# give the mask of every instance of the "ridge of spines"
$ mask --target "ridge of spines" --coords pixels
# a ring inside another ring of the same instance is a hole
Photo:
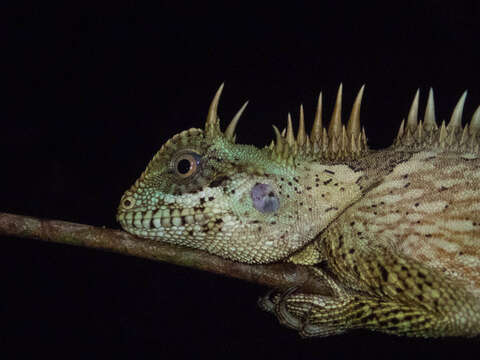
[[[435,107],[433,90],[430,88],[423,121],[418,119],[419,93],[418,89],[416,93],[409,111],[407,121],[403,120],[397,133],[393,148],[418,150],[419,149],[445,149],[479,153],[480,139],[476,139],[480,128],[480,105],[475,111],[469,124],[462,128],[462,118],[467,92],[463,93],[454,108],[448,124],[444,121],[438,126],[435,119]]]
[[[310,135],[306,132],[303,106],[300,105],[298,132],[295,137],[293,126],[292,114],[287,115],[287,126],[281,131],[274,125],[275,138],[268,147],[274,158],[292,163],[297,156],[302,155],[322,159],[339,160],[356,158],[368,150],[365,133],[360,123],[360,110],[364,89],[364,84],[360,89],[355,100],[350,116],[346,126],[342,124],[341,119],[343,86],[340,84],[337,94],[334,109],[327,129],[323,127],[322,118],[322,93],[319,94],[314,120]],[[248,100],[237,112],[224,132],[221,131],[218,113],[218,106],[224,85],[223,83],[217,91],[210,105],[205,126],[205,133],[207,137],[214,137],[223,136],[229,141],[235,143],[235,130],[241,116],[247,106]]]
[[[299,155],[308,156],[320,159],[338,160],[351,159],[355,159],[368,150],[366,139],[365,132],[360,123],[360,110],[364,89],[364,84],[360,89],[357,95],[348,121],[346,126],[341,122],[342,98],[343,87],[341,83],[337,93],[334,109],[327,129],[323,127],[322,120],[322,93],[319,94],[314,120],[311,131],[309,136],[305,131],[304,116],[303,105],[300,105],[298,133],[295,139],[293,129],[293,123],[291,114],[288,114],[286,132],[280,133],[276,127],[274,127],[276,138],[275,142],[269,146],[276,158],[280,160],[285,160],[292,159]]]
[[[360,110],[365,84],[361,87],[355,99],[349,119],[346,125],[342,124],[341,117],[342,98],[343,86],[340,84],[330,122],[327,128],[323,127],[322,116],[322,93],[319,94],[314,120],[310,134],[306,133],[303,105],[300,105],[298,130],[296,136],[293,129],[293,121],[290,113],[287,117],[287,126],[281,131],[274,125],[275,138],[267,148],[271,150],[273,158],[293,163],[298,155],[318,159],[338,160],[355,159],[369,151],[364,128],[360,125]],[[415,95],[406,120],[402,121],[392,148],[397,149],[409,150],[428,149],[445,149],[480,153],[480,105],[475,111],[469,124],[462,128],[462,117],[467,91],[462,94],[453,111],[448,124],[444,120],[439,127],[435,119],[435,108],[433,91],[430,87],[423,120],[418,120],[420,90],[416,91]],[[247,105],[248,101],[236,113],[224,133],[220,128],[220,120],[218,116],[218,105],[224,85],[222,84],[217,91],[209,108],[204,132],[207,137],[223,136],[227,140],[235,144],[235,130],[239,120]]]

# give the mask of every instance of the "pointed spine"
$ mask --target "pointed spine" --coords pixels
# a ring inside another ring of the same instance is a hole
[[[287,125],[286,140],[288,145],[293,148],[294,146],[295,140],[293,131],[293,127],[291,115],[292,114],[288,113],[287,120]]]
[[[312,128],[311,135],[311,140],[312,144],[316,144],[317,143],[321,140],[322,136],[322,130],[323,126],[322,121],[322,92],[320,92],[317,103],[317,106],[314,121]]]
[[[357,148],[354,134],[351,134],[350,137],[348,147],[349,152],[353,155],[357,155],[358,154],[358,150]],[[360,133],[359,134],[360,136]]]
[[[436,123],[435,114],[434,96],[432,87],[430,88],[426,107],[425,112],[423,124],[426,131],[430,131],[433,130],[438,129],[438,127]]]
[[[423,141],[424,134],[423,129],[423,124],[421,120],[420,120],[414,134],[414,136],[418,143]]]
[[[329,138],[339,137],[341,130],[341,119],[342,97],[342,92],[343,86],[344,85],[340,84],[337,94],[336,100],[334,108],[330,122],[328,130],[328,134]]]
[[[466,125],[463,129],[459,144],[462,146],[468,141],[469,137],[468,131],[468,127]]]
[[[279,130],[274,124],[273,127],[275,135],[276,140],[275,141],[275,152],[277,155],[281,155],[283,153],[284,145],[284,141],[282,136]]]
[[[243,105],[234,116],[228,126],[224,134],[227,139],[233,142],[234,142],[235,134],[235,130],[239,120],[242,114],[247,106],[249,102],[250,101],[246,101]]]
[[[364,84],[359,91],[356,97],[347,126],[347,134],[357,136],[360,132],[361,125],[360,124],[360,111],[363,94],[365,86]]]
[[[205,125],[205,129],[206,135],[212,137],[217,136],[221,133],[220,128],[219,119],[217,115],[219,101],[224,87],[224,83],[222,83],[216,93],[210,105]]]
[[[475,136],[480,128],[480,106],[479,106],[474,113],[470,122],[469,127],[469,131],[470,135]]]
[[[405,119],[402,119],[399,130],[398,130],[395,142],[395,145],[400,145],[401,143],[401,139],[402,139],[404,135],[404,131]]]
[[[364,127],[362,127],[361,140],[362,140],[361,147],[363,150],[367,150],[368,148],[367,139]]]
[[[417,91],[414,97],[414,99],[410,108],[409,113],[407,119],[406,129],[413,133],[418,125],[418,114],[419,98],[419,94],[420,90],[418,88]]]
[[[445,147],[445,142],[447,135],[445,121],[442,121],[442,124],[441,124],[438,136],[438,144],[441,148]]]
[[[447,129],[452,129],[461,127],[462,118],[464,106],[467,94],[467,91],[465,91],[460,98],[455,107],[452,113],[450,120],[448,124]]]
[[[299,146],[299,147],[303,147],[306,141],[305,125],[304,120],[304,114],[303,105],[300,105],[299,122],[299,126],[297,136],[297,142]]]
[[[342,125],[341,138],[340,145],[340,149],[342,153],[342,156],[348,156],[348,140],[347,131],[345,125]]]

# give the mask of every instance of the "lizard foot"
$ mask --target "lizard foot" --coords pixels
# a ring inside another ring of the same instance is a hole
[[[257,302],[257,304],[262,310],[267,312],[274,313],[276,300],[275,302],[273,299],[275,291],[276,290],[272,289],[264,296],[259,298]]]
[[[259,306],[264,310],[274,314],[282,325],[295,330],[303,337],[322,336],[327,336],[344,332],[344,329],[335,324],[330,323],[316,317],[316,312],[318,312],[320,306],[324,305],[332,300],[328,297],[310,294],[294,293],[299,288],[293,287],[283,293],[271,291],[265,296],[258,301]]]
[[[292,295],[299,287],[293,287],[288,289],[284,293],[278,292],[272,289],[263,297],[258,300],[258,304],[261,309],[268,312],[273,313],[278,319],[281,324],[287,327],[298,331],[303,328],[303,321],[295,315],[290,312],[287,307],[287,303],[286,299]]]

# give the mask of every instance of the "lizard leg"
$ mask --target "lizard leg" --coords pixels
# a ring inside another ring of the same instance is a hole
[[[333,296],[288,292],[284,295],[278,294],[270,297],[270,311],[274,313],[282,324],[299,331],[302,336],[326,336],[341,333],[351,329],[363,328],[398,335],[425,337],[458,336],[474,336],[480,334],[480,302],[460,284],[454,283],[441,274],[426,268],[419,263],[393,255],[384,254],[380,257],[371,257],[361,256],[355,259],[351,258],[341,264],[334,264],[335,273],[356,273],[356,283],[348,283],[348,279],[329,279]],[[316,267],[311,268],[324,279],[329,276]]]
[[[419,264],[395,258],[390,263],[384,258],[380,264],[372,260],[364,263],[370,269],[367,284],[360,290],[346,290],[319,268],[312,267],[317,276],[328,282],[334,295],[328,296],[315,294],[297,293],[292,289],[283,294],[276,293],[263,302],[269,305],[265,309],[275,314],[281,324],[299,331],[300,335],[305,337],[334,335],[353,329],[363,328],[398,335],[429,337],[460,335],[465,336],[474,336],[480,333],[480,304],[460,287],[454,286],[447,281],[430,273]],[[416,274],[418,279],[411,279],[411,274]],[[401,277],[405,281],[398,281]],[[410,276],[405,275],[409,272]]]
[[[340,299],[316,294],[296,293],[276,294],[268,300],[275,306],[270,309],[277,317],[281,324],[298,331],[302,337],[321,336],[328,336],[342,333],[348,330],[363,328],[399,335],[426,336],[425,329],[435,320],[434,316],[394,302],[386,302],[359,296],[344,297]]]
[[[330,289],[334,296],[327,296],[315,294],[306,294],[300,293],[294,294],[298,288],[292,287],[283,293],[270,291],[267,295],[259,300],[259,304],[262,309],[276,315],[280,323],[285,326],[299,331],[302,337],[317,336],[327,336],[337,334],[344,332],[347,328],[342,327],[340,320],[335,318],[335,310],[341,308],[338,299],[345,299],[349,298],[347,293],[339,286],[319,268],[312,268],[318,276],[330,286]],[[315,322],[315,324],[311,322],[316,313],[318,313],[318,309],[325,313],[324,319],[321,323]]]

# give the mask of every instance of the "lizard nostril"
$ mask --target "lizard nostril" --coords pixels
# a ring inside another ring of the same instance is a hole
[[[258,183],[253,186],[251,192],[251,196],[254,208],[263,213],[274,212],[278,210],[280,204],[279,199],[275,193],[273,187],[268,184],[264,184]]]
[[[127,196],[122,200],[122,204],[123,208],[128,210],[129,209],[133,208],[133,207],[135,204],[135,199],[131,196]]]

